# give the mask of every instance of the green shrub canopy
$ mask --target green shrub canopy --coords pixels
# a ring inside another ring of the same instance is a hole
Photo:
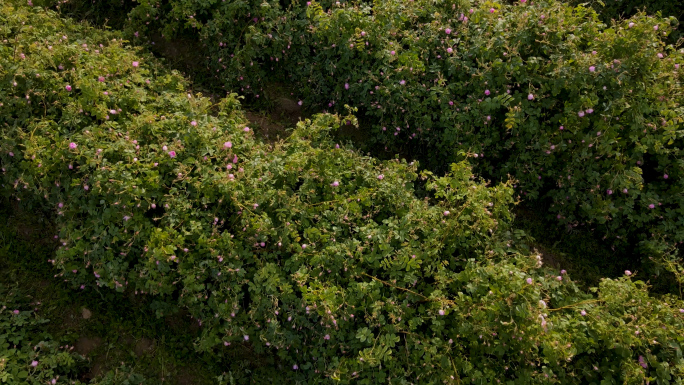
[[[52,263],[77,290],[99,287],[160,298],[159,316],[175,305],[188,309],[204,332],[196,348],[218,353],[237,345],[267,356],[273,365],[249,375],[254,379],[278,378],[309,383],[397,383],[573,383],[681,381],[684,365],[681,353],[684,306],[676,297],[650,298],[645,283],[625,277],[603,281],[596,295],[581,292],[566,273],[543,268],[540,257],[519,252],[509,213],[514,193],[510,183],[491,185],[475,179],[467,162],[454,163],[445,177],[417,171],[417,165],[395,160],[381,162],[332,142],[328,133],[341,125],[358,123],[353,116],[320,115],[299,124],[288,139],[269,146],[256,140],[233,93],[216,103],[188,92],[184,78],[159,66],[153,58],[126,47],[117,34],[85,27],[37,7],[3,5],[0,20],[0,46],[1,193],[37,210],[51,212],[59,230],[59,247]]]
[[[509,174],[517,180],[516,193],[528,201],[546,201],[554,218],[563,226],[598,225],[610,242],[638,242],[658,248],[672,247],[684,242],[682,148],[682,52],[664,43],[678,21],[641,14],[611,25],[603,24],[592,9],[549,1],[504,3],[455,1],[309,2],[218,2],[175,0],[162,4],[146,0],[131,11],[128,31],[142,40],[149,34],[196,36],[202,43],[208,72],[227,87],[255,98],[263,97],[264,82],[287,81],[297,88],[304,107],[340,111],[346,103],[360,108],[374,142],[390,151],[419,154],[431,170],[446,170],[449,163],[469,157],[479,174],[506,180]]]

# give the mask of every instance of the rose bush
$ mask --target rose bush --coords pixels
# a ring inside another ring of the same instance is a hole
[[[596,223],[613,239],[656,233],[675,244],[684,240],[680,195],[682,188],[677,160],[681,155],[681,74],[678,63],[682,61],[681,53],[663,45],[661,37],[670,31],[670,21],[641,15],[609,28],[596,21],[593,11],[541,2],[534,6],[485,6],[434,16],[419,3],[407,5],[387,2],[373,8],[373,14],[350,8],[328,14],[313,10],[312,37],[322,47],[314,59],[297,62],[293,76],[312,99],[323,93],[339,104],[354,100],[375,117],[374,135],[393,147],[420,142],[419,148],[427,148],[452,160],[458,148],[469,150],[480,172],[500,177],[512,174],[520,181],[517,191],[528,200],[547,198],[554,214],[562,224]],[[410,28],[399,23],[400,18],[412,21]],[[343,43],[357,37],[363,45]],[[653,44],[643,44],[644,37]]]
[[[414,154],[433,170],[445,170],[450,162],[462,159],[461,152],[467,153],[479,174],[503,180],[510,174],[520,181],[515,190],[526,200],[545,203],[561,226],[596,225],[610,242],[642,243],[647,249],[678,246],[684,239],[681,164],[676,160],[682,157],[681,50],[665,44],[677,20],[639,14],[610,26],[602,23],[591,8],[573,7],[554,1],[502,3],[450,1],[325,2],[258,3],[176,0],[164,3],[144,1],[131,13],[128,30],[140,39],[161,29],[164,36],[195,36],[203,44],[207,70],[228,88],[255,98],[264,95],[264,82],[285,81],[295,85],[305,108],[340,111],[346,103],[359,107],[372,139],[387,150]]]
[[[681,352],[684,304],[675,297],[650,298],[645,283],[626,277],[602,282],[595,295],[580,291],[567,274],[544,268],[540,258],[518,250],[519,234],[510,226],[511,182],[491,185],[475,178],[466,162],[453,163],[447,176],[439,177],[403,160],[379,161],[333,141],[328,133],[341,125],[357,124],[356,117],[322,114],[299,124],[286,140],[270,145],[257,141],[242,114],[235,94],[215,103],[189,92],[182,76],[164,69],[151,57],[125,47],[118,34],[84,27],[40,8],[3,4],[0,18],[1,45],[0,120],[1,193],[31,208],[52,213],[60,246],[52,263],[76,290],[106,288],[159,298],[158,315],[177,305],[187,309],[203,330],[196,349],[217,352],[236,345],[269,358],[274,370],[242,375],[241,382],[275,380],[314,383],[447,383],[504,381],[508,383],[681,382],[684,368]]]

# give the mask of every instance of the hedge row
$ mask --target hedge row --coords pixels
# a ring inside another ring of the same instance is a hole
[[[381,162],[332,142],[328,133],[343,124],[357,124],[353,116],[320,115],[299,124],[287,140],[270,145],[258,141],[244,119],[235,94],[215,103],[187,92],[185,79],[159,66],[152,57],[125,47],[117,34],[84,27],[40,8],[4,1],[0,15],[0,131],[1,192],[27,206],[53,213],[60,245],[52,263],[77,290],[103,288],[156,297],[167,305],[156,308],[160,316],[175,305],[188,309],[204,331],[196,346],[201,351],[228,349],[237,346],[269,360],[271,369],[242,374],[236,381],[267,381],[319,383],[517,383],[682,382],[684,365],[681,353],[684,304],[677,297],[650,298],[645,283],[625,277],[603,281],[595,295],[580,291],[566,272],[543,268],[540,257],[520,253],[509,213],[514,194],[509,182],[490,186],[475,178],[466,162],[455,163],[444,178],[417,171],[417,165],[398,161]]]
[[[664,249],[684,242],[682,144],[682,51],[665,43],[678,21],[640,13],[627,20],[608,25],[601,22],[592,8],[572,7],[553,0],[507,3],[446,0],[432,1],[335,2],[223,1],[174,0],[166,2],[144,0],[130,12],[127,30],[136,41],[149,41],[149,36],[195,36],[205,47],[198,52],[210,73],[227,88],[255,98],[263,98],[265,84],[282,80],[294,86],[304,107],[314,110],[340,111],[346,103],[359,107],[372,141],[389,151],[415,154],[431,170],[446,170],[449,163],[469,157],[480,175],[506,181],[508,174],[519,180],[515,192],[530,202],[541,202],[550,207],[550,215],[563,226],[591,225],[607,236],[609,242],[638,244]]]

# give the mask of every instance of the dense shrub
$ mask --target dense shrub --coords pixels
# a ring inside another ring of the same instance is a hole
[[[82,290],[97,286],[159,297],[161,301],[186,307],[204,330],[196,348],[204,351],[238,344],[252,353],[277,357],[270,375],[314,383],[447,383],[503,381],[517,383],[681,382],[684,372],[681,350],[684,312],[681,300],[649,298],[645,284],[626,277],[603,281],[596,296],[581,292],[565,273],[542,268],[540,257],[519,254],[509,212],[513,191],[508,184],[489,185],[474,178],[466,162],[455,163],[444,178],[417,172],[417,165],[398,161],[381,162],[332,142],[328,133],[342,124],[356,124],[354,116],[319,115],[299,125],[288,139],[270,146],[256,140],[242,117],[234,94],[213,105],[206,99],[187,93],[185,80],[123,46],[118,36],[64,21],[41,9],[2,5],[0,37],[15,42],[0,46],[0,67],[8,69],[0,83],[2,192],[32,208],[53,211],[61,245],[53,262],[63,278]]]
[[[176,0],[162,4],[147,0],[131,12],[130,31],[140,37],[163,28],[165,36],[194,34],[204,45],[208,69],[229,88],[255,97],[264,95],[263,82],[286,80],[297,86],[305,108],[337,110],[348,103],[360,108],[375,141],[390,151],[418,154],[432,170],[444,170],[450,162],[462,159],[461,152],[467,153],[481,174],[505,179],[510,173],[518,180],[517,191],[525,200],[546,202],[561,225],[576,226],[587,223],[598,226],[611,242],[660,240],[672,246],[684,241],[682,185],[681,99],[682,53],[664,44],[677,20],[639,15],[613,25],[602,24],[590,8],[572,7],[553,1],[507,4],[484,2],[474,5],[458,1],[388,1],[372,3],[292,2],[285,6],[278,2],[215,2]]]

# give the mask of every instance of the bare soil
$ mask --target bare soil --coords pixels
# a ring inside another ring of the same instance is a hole
[[[91,337],[81,336],[77,341],[75,345],[75,351],[82,355],[86,356],[93,352],[103,344],[102,338],[98,337]]]

